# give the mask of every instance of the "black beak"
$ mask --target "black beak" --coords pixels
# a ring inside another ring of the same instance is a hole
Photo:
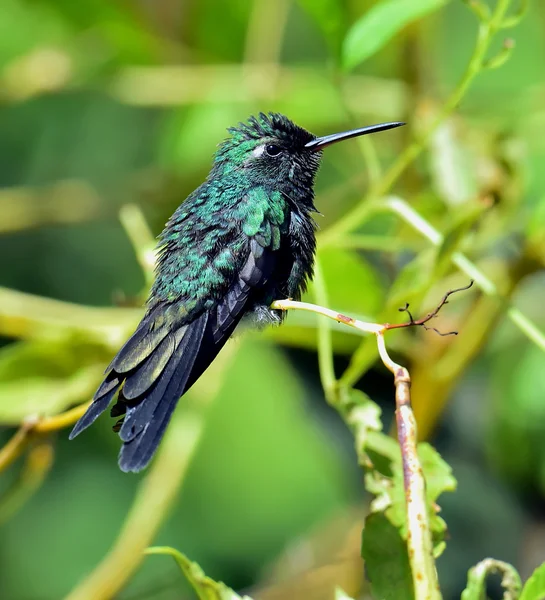
[[[395,128],[406,124],[402,122],[392,122],[388,123],[384,123],[338,133],[316,138],[305,145],[305,148],[312,151],[318,151],[329,145],[348,139],[368,134]]]

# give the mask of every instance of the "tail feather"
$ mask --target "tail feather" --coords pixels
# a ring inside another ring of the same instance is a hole
[[[134,369],[153,353],[169,333],[170,329],[169,325],[166,321],[162,312],[162,307],[159,307],[144,318],[134,333],[121,348],[112,361],[106,370],[106,373],[113,371],[117,373],[128,373]]]
[[[68,438],[71,440],[84,430],[90,426],[107,408],[123,382],[115,376],[110,379],[108,377],[101,386],[95,395],[92,403],[84,415],[80,418],[71,432]]]
[[[152,354],[148,357],[130,373],[126,377],[123,387],[123,398],[127,400],[133,400],[138,398],[151,388],[154,383],[161,375],[172,356],[175,350],[177,343],[173,334],[168,334],[157,347]]]
[[[94,397],[93,402],[70,434],[70,440],[93,423],[108,406],[118,391],[118,398],[110,413],[115,417],[125,416],[115,428],[123,442],[119,457],[120,468],[124,471],[139,471],[149,463],[158,446],[179,398],[185,393],[210,365],[234,330],[248,307],[252,307],[254,289],[266,283],[275,265],[275,253],[267,252],[252,239],[248,258],[238,277],[234,278],[227,293],[207,311],[201,313],[193,306],[195,312],[189,316],[187,303],[181,302],[170,303],[158,301],[148,312],[135,332],[116,355],[106,372],[106,377]]]
[[[188,345],[191,340],[190,332],[186,326],[178,330],[175,335],[176,339],[176,349],[164,369],[153,388],[142,398],[135,402],[126,402],[124,395],[124,389],[120,396],[118,403],[122,405],[124,417],[123,424],[119,432],[120,438],[125,442],[129,442],[142,432],[147,423],[150,421],[157,405],[165,395],[168,386],[171,380],[175,375]],[[186,335],[185,344],[181,343]]]
[[[128,408],[125,421],[120,431],[120,436],[124,441],[119,458],[119,465],[122,471],[140,471],[148,464],[156,450],[167,426],[179,398],[185,390],[193,369],[196,358],[200,348],[209,315],[205,313],[186,328],[176,351],[173,355],[151,394],[136,406]]]

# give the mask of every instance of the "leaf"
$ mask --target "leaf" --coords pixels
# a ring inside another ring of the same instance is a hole
[[[103,370],[102,366],[84,368],[73,376],[62,379],[44,378],[31,378],[24,380],[9,382],[0,385],[0,425],[16,426],[22,423],[27,417],[42,416],[52,416],[79,402],[90,400],[99,382]]]
[[[195,562],[190,561],[186,556],[174,548],[168,547],[150,547],[144,553],[149,555],[156,554],[168,555],[173,557],[200,600],[252,600],[247,596],[241,597],[231,589],[221,582],[217,582],[206,576],[200,566]]]
[[[376,270],[362,257],[355,252],[336,248],[327,248],[319,251],[318,256],[328,292],[329,305],[336,310],[343,311],[351,315],[362,315],[370,319],[380,311],[383,305],[385,294],[383,284]],[[313,288],[311,284],[308,297],[313,297]]]
[[[400,531],[400,535],[405,538],[407,534],[406,513],[406,503],[401,459],[399,446],[395,441],[384,434],[375,434],[371,439],[373,450],[387,461],[390,474],[386,473],[384,467],[380,469],[375,468],[367,473],[365,479],[366,489],[376,496],[371,505],[371,511],[376,512],[383,512],[390,522]],[[444,549],[444,539],[446,531],[446,525],[444,521],[438,514],[439,508],[436,502],[443,492],[452,491],[456,488],[456,481],[452,474],[451,468],[429,444],[421,442],[418,446],[418,452],[426,482],[426,496],[435,556],[439,556]],[[371,452],[370,444],[366,451]]]
[[[459,138],[458,133],[452,120],[448,120],[438,127],[431,140],[432,148],[429,154],[430,172],[434,189],[449,208],[456,209],[472,199],[478,196],[479,190],[476,171],[474,167],[477,156]]]
[[[391,287],[388,297],[387,306],[393,309],[403,306],[406,302],[413,303],[427,290],[431,283],[434,263],[434,249],[427,249],[419,254],[401,269]]]
[[[342,41],[346,26],[346,17],[342,1],[337,0],[299,0],[299,3],[306,12],[313,18],[320,28],[333,53],[338,57],[341,49]]]
[[[482,561],[469,570],[467,586],[462,593],[461,600],[481,600],[486,597],[486,580],[489,575],[495,573],[502,573],[502,586],[505,591],[503,598],[505,600],[523,600],[524,592],[519,598],[521,582],[519,574],[513,566],[507,563],[489,558]],[[538,595],[531,595],[525,598],[524,600],[543,600],[545,593]],[[543,592],[545,592],[545,587],[539,587]],[[541,584],[545,584],[545,579],[543,579]],[[538,568],[534,574],[540,569]]]
[[[359,390],[342,390],[341,403],[347,413],[346,420],[353,432],[359,462],[366,471],[365,478],[366,489],[376,496],[371,505],[371,510],[376,513],[383,513],[398,530],[403,538],[407,536],[406,525],[406,504],[400,447],[396,440],[382,432],[381,412],[380,407]],[[443,550],[446,525],[444,521],[438,514],[439,508],[435,502],[443,492],[456,490],[456,482],[451,468],[441,457],[435,449],[426,443],[420,443],[417,449],[426,482],[426,497],[435,554],[439,556]]]
[[[519,600],[545,600],[545,563],[536,568],[524,585]]]
[[[383,600],[414,600],[412,579],[406,544],[395,527],[382,513],[371,513],[366,519],[362,537],[362,557],[365,561],[366,573],[371,585],[373,597]]]
[[[350,389],[341,391],[341,402],[347,409],[347,414],[346,421],[352,429],[355,441],[356,450],[360,464],[364,466],[372,467],[372,464],[367,454],[367,450],[369,446],[369,435],[373,432],[382,432],[381,411],[379,406],[368,398],[366,394],[358,390]]]
[[[380,49],[403,28],[412,22],[429,14],[445,5],[449,0],[386,0],[375,5],[352,26],[344,40],[343,49],[343,63],[346,69],[354,68]]]
[[[452,468],[443,460],[439,454],[430,444],[423,442],[418,445],[418,454],[426,479],[426,493],[428,501],[435,502],[441,494],[447,491],[455,491],[457,484],[456,480],[452,473]]]
[[[486,209],[484,204],[472,204],[465,210],[458,209],[452,223],[444,234],[442,243],[436,248],[435,257],[435,262],[433,272],[432,279],[437,279],[444,275],[447,270],[451,267],[451,260],[453,253],[457,251],[468,233],[478,220]]]
[[[439,497],[445,492],[452,492],[456,490],[457,482],[452,473],[452,468],[444,461],[436,450],[427,443],[423,442],[418,445],[418,454],[424,474],[426,482],[426,495],[430,520],[430,528],[433,540],[434,555],[436,558],[441,555],[445,548],[444,538],[447,531],[447,526],[443,518],[438,515],[439,507],[436,503]]]
[[[47,416],[57,414],[75,403],[90,399],[99,381],[109,354],[103,346],[71,339],[20,342],[9,345],[0,351],[0,425],[19,425],[27,417],[36,415]]]

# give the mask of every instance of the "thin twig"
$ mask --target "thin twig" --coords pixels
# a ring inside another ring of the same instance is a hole
[[[424,600],[440,600],[441,596],[433,553],[433,547],[425,491],[425,480],[417,452],[417,425],[411,405],[410,386],[410,376],[408,370],[392,360],[387,351],[384,335],[388,330],[418,326],[424,326],[440,312],[452,294],[469,289],[473,282],[464,287],[451,290],[445,294],[435,309],[423,318],[416,320],[410,314],[410,321],[402,324],[380,324],[363,322],[322,306],[287,299],[273,302],[272,308],[279,310],[295,309],[313,312],[367,333],[375,334],[380,357],[383,363],[394,375],[396,407],[396,421],[402,460],[407,517],[407,538],[408,554],[411,567],[415,597]],[[408,311],[408,305],[401,310]]]
[[[458,84],[444,104],[435,119],[417,139],[404,150],[390,167],[370,188],[365,199],[320,235],[320,243],[325,244],[332,244],[335,240],[356,229],[367,217],[370,207],[379,203],[381,199],[392,187],[403,173],[424,150],[437,129],[450,115],[457,107],[478,74],[485,70],[486,66],[484,61],[491,44],[498,30],[502,24],[511,0],[497,0],[494,11],[490,19],[480,23],[475,47],[466,69]]]
[[[23,467],[16,480],[13,484],[0,498],[0,523],[4,523],[22,508],[22,507],[33,495],[41,486],[52,466],[54,457],[54,450],[53,445],[49,436],[40,436],[27,454]]]
[[[29,442],[38,435],[39,436],[53,432],[72,425],[84,414],[89,405],[89,402],[84,402],[76,407],[54,416],[39,418],[41,417],[34,416],[27,418],[16,432],[0,451],[0,472],[9,467],[23,452],[26,448]]]
[[[113,546],[91,573],[70,592],[66,600],[107,600],[116,596],[143,560],[143,552],[152,542],[174,503],[197,448],[204,430],[208,411],[221,389],[224,376],[237,351],[236,345],[231,345],[212,363],[209,381],[199,380],[189,394],[184,397],[185,401],[170,425],[157,455],[141,483],[131,508]]]
[[[113,547],[104,557],[99,565],[68,595],[67,600],[105,600],[116,596],[142,560],[143,552],[153,539],[174,501],[196,448],[203,429],[203,421],[197,416],[186,414],[183,419],[177,419],[171,424],[157,457],[139,487],[135,501]]]
[[[19,428],[9,441],[0,450],[0,472],[1,472],[10,466],[22,453],[26,445],[29,428],[28,424]]]
[[[463,254],[457,251],[452,254],[451,262],[475,282],[476,286],[487,295],[501,299],[505,303],[506,314],[515,325],[534,343],[541,349],[545,351],[545,334],[525,315],[516,307],[510,304],[507,298],[502,295],[493,281]],[[399,197],[390,197],[382,203],[379,210],[391,211],[401,217],[404,221],[430,241],[434,247],[439,247],[443,241],[443,235],[420,216],[409,204]]]
[[[119,219],[132,245],[138,261],[146,281],[147,288],[151,286],[154,279],[155,257],[155,239],[139,206],[135,204],[127,204],[122,206],[119,212]]]
[[[445,304],[448,304],[448,298],[453,294],[470,289],[473,285],[474,281],[472,279],[468,285],[448,291],[434,310],[421,319],[415,320],[412,315],[409,309],[409,303],[398,309],[401,312],[406,312],[410,318],[409,322],[398,324],[385,324],[385,330],[397,329],[418,326],[420,326],[427,330],[431,330],[441,336],[457,335],[458,331],[452,331],[444,333],[433,327],[428,327],[426,324],[431,320],[436,317]]]

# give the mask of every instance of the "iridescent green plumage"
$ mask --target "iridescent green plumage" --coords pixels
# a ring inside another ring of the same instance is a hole
[[[219,146],[209,177],[174,213],[160,236],[156,279],[151,291],[145,316],[133,335],[120,350],[106,371],[106,378],[95,394],[93,403],[70,434],[74,437],[93,422],[118,394],[117,402],[112,409],[112,416],[123,417],[117,428],[123,443],[119,461],[122,471],[138,471],[145,467],[155,452],[179,397],[196,381],[212,361],[243,318],[252,319],[255,324],[280,323],[283,315],[269,307],[273,300],[287,297],[299,299],[312,273],[315,249],[315,225],[310,214],[315,211],[313,185],[321,154],[321,142],[332,143],[329,138],[317,138],[279,114],[260,115],[230,130],[231,136]],[[345,137],[356,135],[350,131]]]

